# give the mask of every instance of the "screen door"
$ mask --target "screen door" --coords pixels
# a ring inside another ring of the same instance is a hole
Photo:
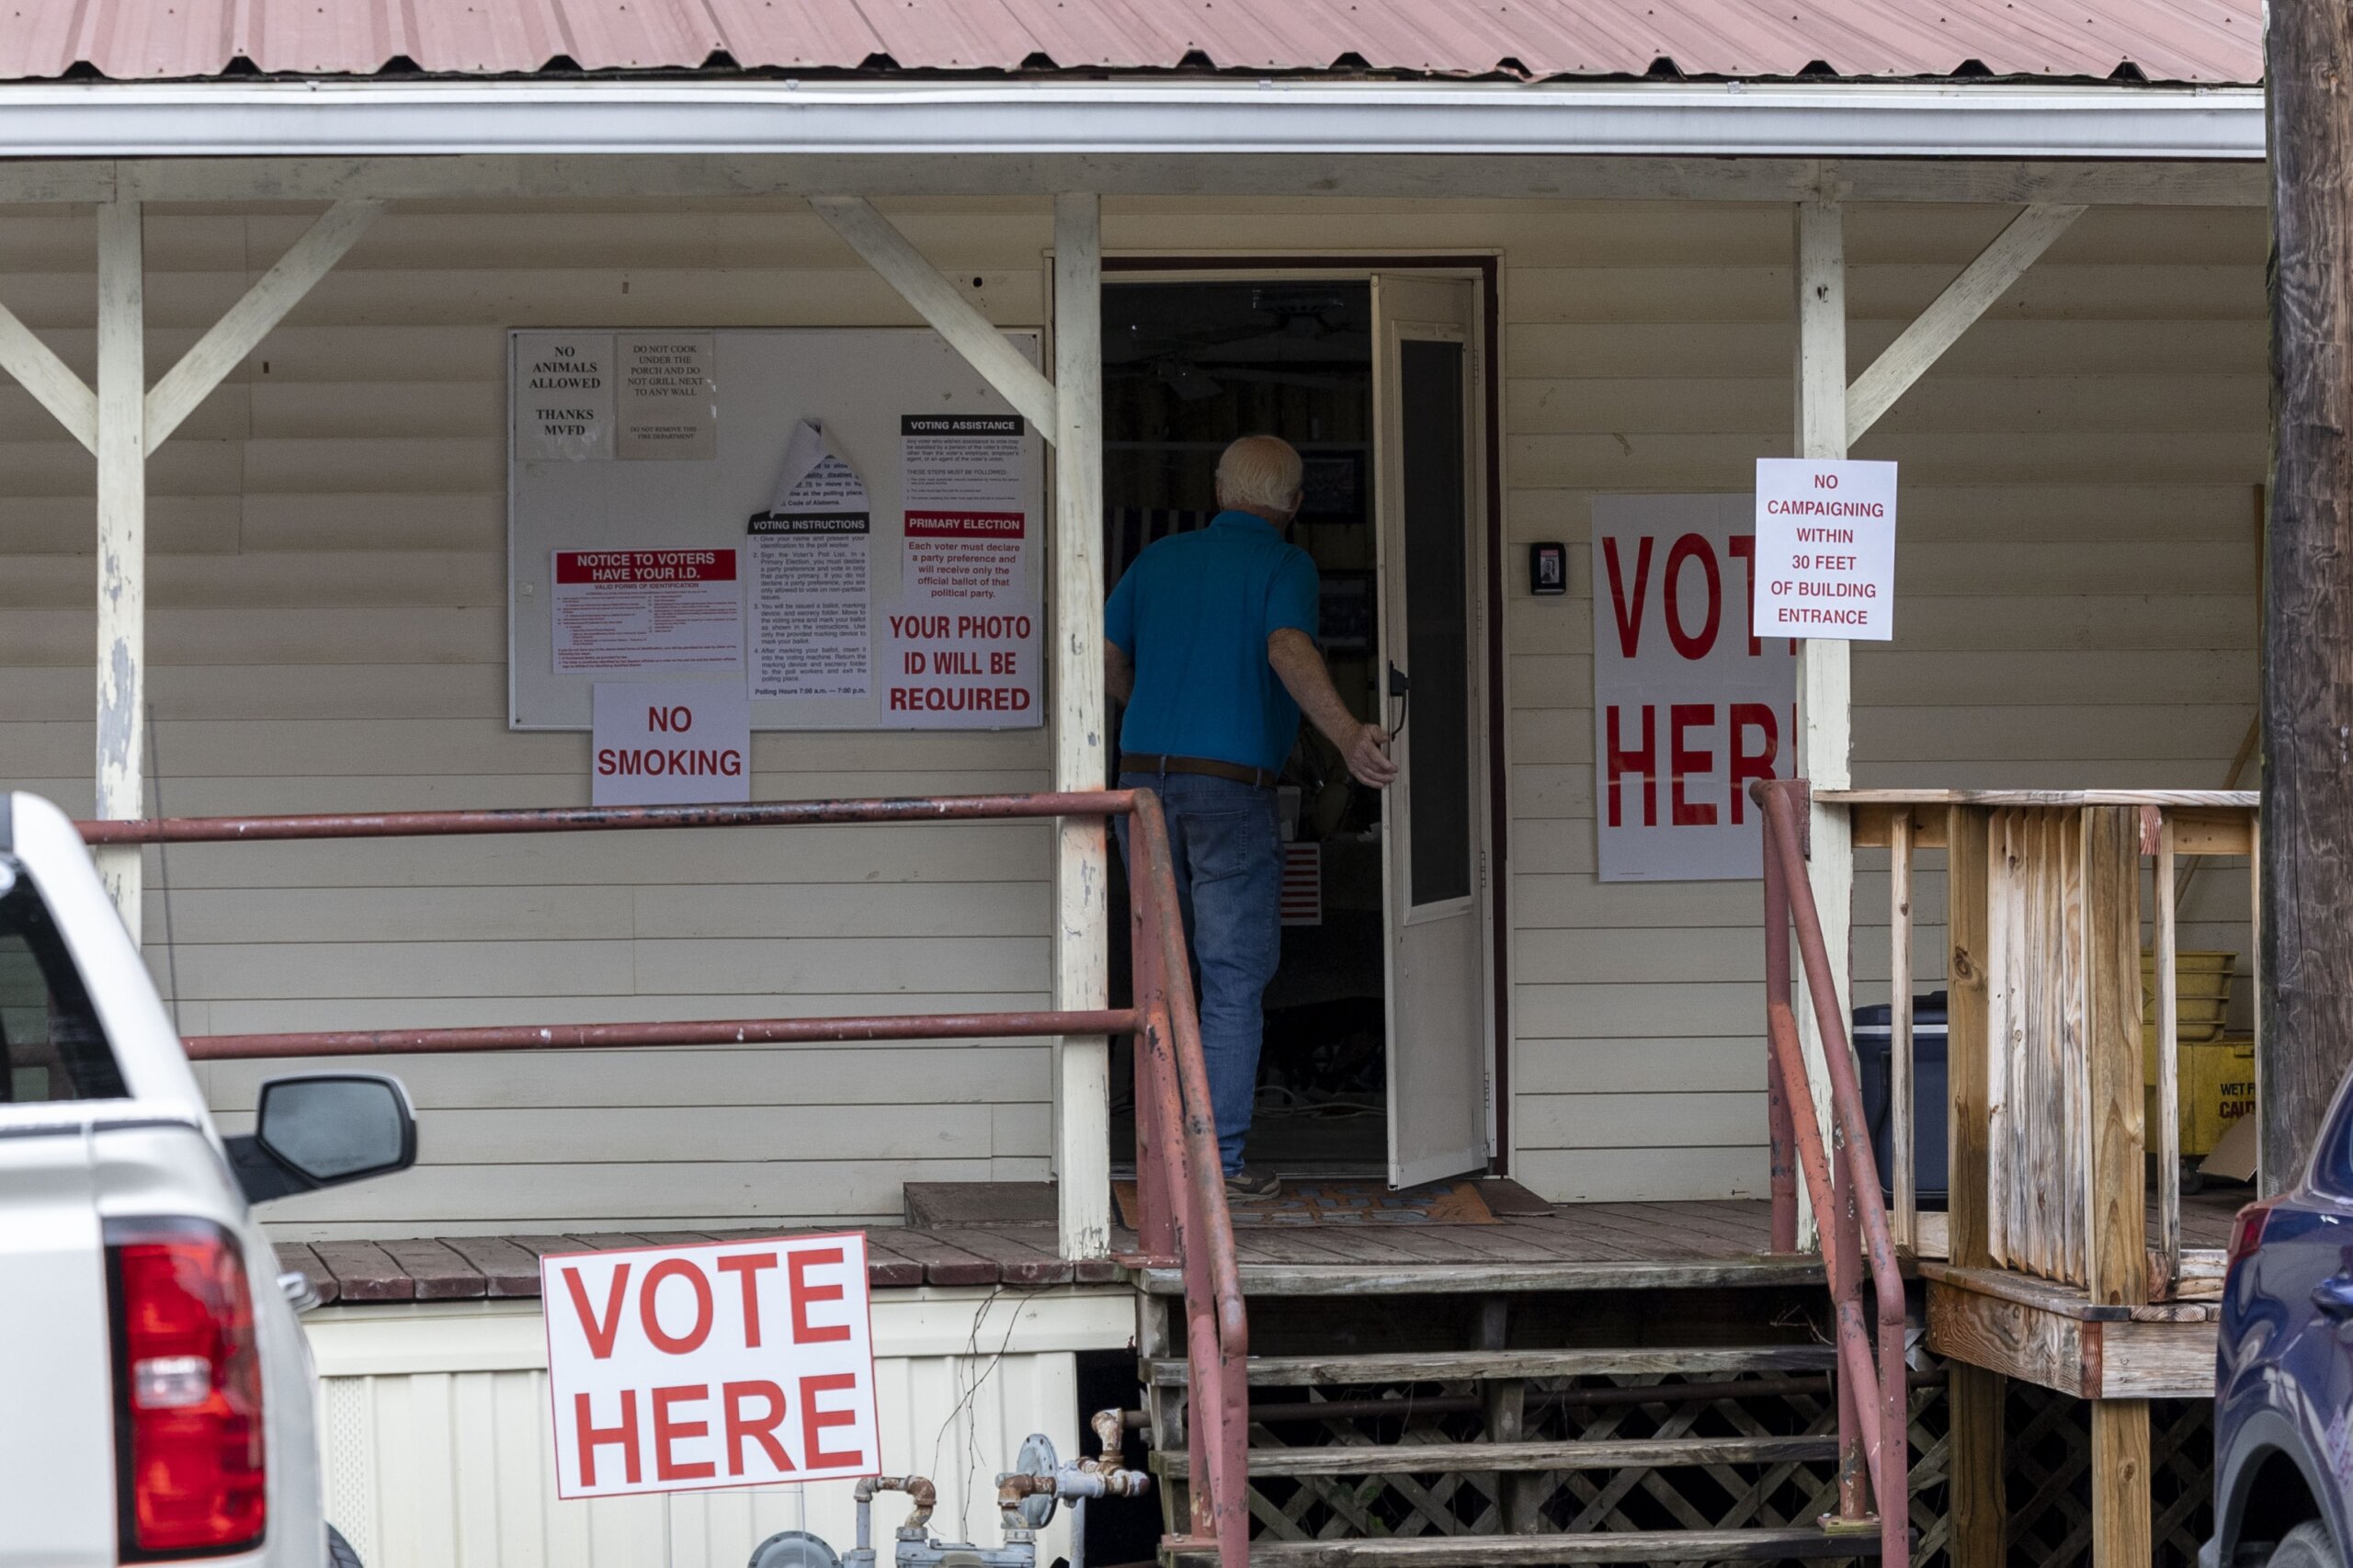
[[[1400,732],[1392,748],[1402,767],[1383,812],[1390,1182],[1401,1187],[1485,1167],[1489,1148],[1487,1092],[1490,1040],[1483,856],[1487,783],[1483,764],[1485,665],[1481,606],[1483,485],[1476,284],[1467,281],[1379,276],[1373,285],[1381,641],[1388,724]]]

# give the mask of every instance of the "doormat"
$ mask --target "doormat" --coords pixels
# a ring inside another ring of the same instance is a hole
[[[1438,1181],[1395,1191],[1378,1180],[1286,1179],[1279,1195],[1261,1199],[1229,1199],[1233,1222],[1238,1226],[1501,1224],[1473,1182],[1466,1180]],[[1131,1230],[1141,1229],[1141,1206],[1135,1181],[1117,1181],[1113,1187],[1122,1223]]]

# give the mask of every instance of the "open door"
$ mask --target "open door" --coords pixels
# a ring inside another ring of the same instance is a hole
[[[1481,598],[1483,491],[1477,285],[1470,281],[1380,275],[1373,281],[1380,636],[1388,714],[1401,770],[1384,809],[1389,1180],[1398,1187],[1485,1167],[1489,1156],[1490,1020],[1484,852],[1487,801],[1480,725],[1485,708]]]

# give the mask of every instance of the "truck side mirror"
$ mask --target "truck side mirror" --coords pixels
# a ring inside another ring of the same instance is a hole
[[[261,1087],[254,1133],[227,1140],[233,1167],[249,1202],[257,1202],[406,1169],[415,1162],[415,1119],[400,1081],[380,1074],[308,1074],[269,1081]]]

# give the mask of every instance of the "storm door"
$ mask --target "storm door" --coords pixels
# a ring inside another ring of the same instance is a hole
[[[1382,684],[1402,777],[1389,790],[1382,824],[1388,1021],[1389,1180],[1401,1187],[1485,1167],[1489,1152],[1490,975],[1484,889],[1487,797],[1481,534],[1483,506],[1477,286],[1469,281],[1381,275],[1373,279],[1375,444]]]

